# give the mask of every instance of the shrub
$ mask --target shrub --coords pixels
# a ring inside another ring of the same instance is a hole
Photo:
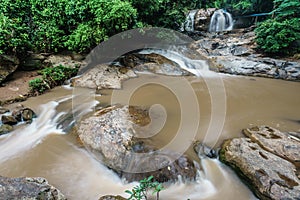
[[[31,92],[35,93],[36,91],[39,95],[40,94],[44,93],[47,89],[50,89],[50,87],[43,79],[39,78],[35,78],[35,79],[29,81],[29,85]]]
[[[299,47],[296,43],[297,40],[300,40],[300,18],[297,18],[289,20],[287,19],[283,21],[271,19],[262,22],[259,26],[255,31],[257,36],[256,40],[258,47],[266,52],[271,53],[280,53],[280,52],[285,54],[292,53],[299,51]]]
[[[276,8],[273,10],[274,18],[265,21],[259,24],[255,31],[256,33],[256,39],[258,46],[258,48],[263,50],[268,53],[279,53],[288,54],[292,53],[299,52],[300,48],[299,42],[300,40],[300,4],[299,0],[276,0],[274,1]]]
[[[76,75],[78,71],[78,68],[71,68],[60,65],[58,66],[46,68],[40,71],[41,76],[42,74],[42,78],[43,79],[39,78],[34,79],[29,82],[29,86],[31,90],[31,92],[40,94],[44,93],[47,89],[50,89],[58,85],[62,85],[65,81]]]

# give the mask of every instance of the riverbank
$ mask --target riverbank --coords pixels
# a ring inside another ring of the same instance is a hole
[[[272,57],[262,54],[256,50],[255,35],[251,28],[245,29],[233,30],[233,31],[214,34],[208,33],[194,34],[191,36],[197,40],[190,45],[190,48],[196,51],[202,59],[206,59],[210,64],[210,69],[220,73],[226,73],[235,75],[252,76],[298,81],[300,80],[300,69],[299,54],[288,56],[283,56],[273,55]],[[29,81],[40,76],[38,74],[38,70],[28,71],[23,71],[21,66],[15,72],[10,75],[7,81],[3,82],[0,88],[0,105],[5,105],[17,102],[25,101],[28,97],[32,96],[29,89]],[[54,55],[44,54],[40,56],[36,55],[32,56],[33,61],[28,61],[30,64],[38,62],[40,63],[39,69],[48,66],[55,66],[59,65],[68,66],[85,66],[84,57],[78,54],[63,55]],[[126,68],[131,68],[131,66],[136,64],[135,62],[140,62],[144,63],[149,61],[149,58],[142,58],[136,57],[137,60],[130,64],[133,60],[130,61],[132,55],[128,55],[129,60],[124,62]],[[154,73],[161,69],[153,69],[152,64],[146,67],[134,69],[139,71],[144,70],[154,72]],[[171,75],[179,75],[185,72],[176,72],[176,67],[166,68],[165,71],[167,73],[172,71]],[[155,61],[156,58],[150,58],[150,63],[163,62],[165,58],[158,58],[159,60]]]
[[[219,69],[218,59],[237,56],[233,59],[248,59],[249,51],[244,49],[242,45],[250,45],[251,40],[247,43],[238,43],[238,39],[232,41],[232,35],[228,34],[225,47],[218,35],[218,44],[212,43],[208,40],[203,40],[193,43],[199,45],[197,50],[200,56],[205,56],[208,62],[201,60],[197,62],[185,55],[169,54],[165,51],[155,51],[149,54],[141,53],[135,53],[127,55],[120,60],[122,67],[111,65],[98,65],[80,77],[76,78],[71,82],[75,89],[85,88],[83,97],[76,99],[78,94],[73,92],[63,93],[58,97],[54,98],[57,92],[52,90],[47,94],[31,98],[25,102],[31,101],[33,107],[37,107],[47,95],[46,102],[38,118],[24,130],[18,129],[9,137],[4,136],[0,141],[4,148],[3,167],[0,172],[6,176],[23,176],[23,166],[30,172],[25,176],[44,176],[60,189],[68,197],[74,199],[82,199],[87,197],[98,198],[101,190],[101,195],[117,193],[123,195],[124,188],[128,189],[129,185],[124,185],[119,177],[126,178],[121,172],[120,166],[126,165],[130,169],[140,169],[154,163],[151,159],[151,154],[177,138],[178,142],[163,155],[165,160],[173,160],[175,150],[186,147],[188,157],[200,162],[193,162],[184,156],[178,158],[174,165],[169,164],[156,174],[157,180],[162,182],[170,180],[177,181],[174,185],[171,185],[163,196],[167,199],[190,198],[198,199],[203,195],[209,199],[224,197],[233,198],[238,195],[247,198],[254,198],[250,191],[224,166],[215,159],[207,158],[200,153],[197,158],[190,146],[194,140],[204,141],[211,135],[214,143],[218,148],[225,139],[240,136],[240,130],[246,127],[266,124],[288,130],[299,131],[298,116],[298,105],[299,93],[295,92],[299,87],[298,83],[289,81],[258,78],[251,78],[243,76],[227,76],[215,73],[210,77],[203,76],[195,77],[200,70]],[[74,122],[72,116],[79,120],[78,136],[87,149],[82,149],[76,140],[76,135],[54,136],[56,134],[68,133]],[[132,156],[132,152],[150,154],[149,158],[144,157],[144,162],[128,163],[126,159],[122,160],[122,155]],[[153,103],[163,105],[168,117],[164,128],[160,132],[155,132],[159,126],[151,123],[164,121],[160,107],[156,107],[151,110]],[[174,195],[174,191],[178,191],[176,183],[183,179],[176,175],[181,174],[183,178],[191,171],[190,182],[183,182],[184,192]],[[137,86],[139,90],[132,96],[131,102],[117,93],[132,94],[131,90]],[[142,134],[149,134],[150,141],[131,139]],[[114,103],[124,105],[120,108],[101,109]],[[22,169],[10,169],[16,163],[23,163]],[[140,105],[143,110],[131,112],[132,106]],[[141,180],[144,173],[136,178],[127,177],[127,181]],[[79,188],[85,188],[79,192],[74,191],[74,183]],[[220,133],[210,129],[210,127],[220,127]],[[228,185],[229,194],[223,191],[224,184]],[[206,54],[202,52],[204,41],[207,45]],[[87,112],[94,117],[81,119]],[[22,76],[16,76],[14,81],[22,82]],[[103,185],[105,181],[113,190],[106,189]],[[161,160],[157,160],[154,168],[159,168]],[[45,155],[45,160],[39,161],[40,154]],[[186,93],[190,86],[194,95]],[[69,178],[61,178],[61,174],[68,174]],[[199,129],[192,129],[201,121]],[[99,186],[94,183],[97,175]],[[218,107],[224,105],[227,110],[223,110]],[[180,127],[183,123],[187,123],[181,131]],[[222,98],[213,94],[223,94]],[[149,116],[154,116],[153,120],[148,120]],[[110,172],[106,166],[115,170]],[[114,180],[106,181],[110,178],[114,176]],[[196,192],[190,195],[190,189]],[[192,113],[199,114],[201,109],[201,117]],[[32,169],[39,168],[37,173]],[[214,116],[218,116],[218,120],[214,120]],[[238,187],[242,191],[234,191]],[[193,102],[200,107],[198,110]],[[244,66],[238,63],[236,67]],[[33,79],[38,74],[32,74]],[[147,148],[148,144],[155,145]],[[19,155],[26,155],[22,159]],[[97,112],[91,113],[94,108]],[[71,159],[72,166],[68,165]],[[233,182],[234,186],[227,184]],[[12,88],[13,82],[9,82]],[[27,158],[32,161],[28,163]],[[201,68],[196,68],[201,64]],[[151,135],[154,130],[155,135]],[[195,173],[196,169],[200,172]],[[196,135],[187,135],[191,133]],[[224,102],[220,101],[225,98]]]

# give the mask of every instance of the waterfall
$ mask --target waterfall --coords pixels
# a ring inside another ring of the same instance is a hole
[[[185,31],[192,32],[194,31],[195,17],[195,16],[197,12],[197,10],[193,10],[189,12],[184,23],[183,24],[181,28],[181,31]]]
[[[228,31],[232,30],[233,26],[233,20],[231,14],[222,9],[218,9],[220,10],[215,11],[210,21],[209,30],[209,32],[215,32]]]
[[[197,60],[191,59],[178,53],[176,49],[165,50],[153,49],[146,49],[148,50],[143,50],[138,53],[143,54],[149,54],[153,53],[158,54],[176,63],[183,69],[197,76],[197,77],[201,77],[205,74],[204,73],[206,74],[210,72],[208,62],[205,60]]]

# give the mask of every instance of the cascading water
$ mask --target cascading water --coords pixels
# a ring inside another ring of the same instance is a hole
[[[233,21],[231,14],[226,11],[222,9],[218,9],[220,10],[215,11],[210,21],[209,32],[217,32],[228,31],[232,30],[234,24]]]
[[[181,28],[181,31],[193,32],[194,31],[195,17],[195,16],[197,12],[197,10],[193,10],[189,12],[184,23],[183,24]]]
[[[68,199],[76,200],[85,199],[99,199],[100,196],[110,194],[126,196],[125,190],[130,189],[138,183],[126,184],[113,172],[92,157],[84,148],[80,148],[71,134],[65,134],[68,129],[68,125],[73,123],[74,118],[78,119],[87,112],[91,112],[97,102],[93,100],[104,101],[103,105],[109,104],[103,100],[111,95],[106,90],[101,97],[87,91],[81,91],[79,87],[75,92],[66,96],[66,92],[53,91],[38,97],[31,98],[24,103],[32,102],[31,106],[47,102],[38,113],[38,118],[25,128],[18,128],[10,134],[0,136],[1,151],[0,156],[0,175],[9,177],[30,176],[42,176],[62,191]],[[297,119],[299,111],[298,106],[299,93],[295,93],[299,87],[298,83],[290,82],[283,82],[276,80],[255,78],[256,81],[246,78],[227,76],[224,81],[226,88],[226,95],[216,87],[209,89],[211,85],[219,86],[218,79],[205,77],[205,82],[198,78],[190,76],[186,78],[195,89],[201,109],[201,126],[206,124],[211,115],[205,108],[215,105],[213,112],[218,114],[223,104],[212,102],[221,98],[215,94],[228,97],[228,111],[226,115],[226,123],[220,139],[237,137],[241,129],[254,124],[268,124],[294,130],[299,129],[299,125],[286,119]],[[201,170],[195,182],[178,182],[170,185],[160,193],[162,199],[176,200],[189,198],[195,200],[203,199],[207,200],[226,199],[256,199],[253,195],[237,178],[234,173],[216,159],[205,158],[200,161]],[[165,128],[165,133],[173,133],[173,127],[178,121],[175,117],[179,108],[176,101],[171,101],[174,97],[173,93],[168,93],[160,87],[153,85],[147,85],[147,92],[137,90],[136,97],[131,99],[141,99],[143,104],[154,101],[161,100],[163,105],[168,105],[167,110],[171,114]],[[208,63],[204,60],[193,60],[186,56],[185,51],[145,50],[140,53],[157,53],[175,62],[184,69],[198,76],[208,75]],[[138,78],[131,79],[123,83],[122,89],[125,93],[136,86],[139,80],[154,81],[165,77],[158,75],[140,74]],[[170,141],[170,139],[164,134],[158,137],[159,141]],[[181,82],[173,81],[174,87],[180,87]],[[202,130],[200,126],[199,134],[196,139],[201,139]],[[190,103],[190,97],[186,95],[185,100]],[[208,133],[206,126],[202,129]],[[273,110],[274,107],[283,108]],[[245,116],[245,112],[250,114]],[[185,131],[189,131],[188,127]]]
[[[197,76],[198,77],[202,76],[204,71],[208,72],[209,70],[209,66],[206,60],[194,60],[187,57],[184,57],[179,53],[175,50],[169,49],[171,50],[164,50],[152,49],[148,49],[146,50],[141,51],[138,53],[144,54],[148,54],[155,53],[165,57],[171,60],[176,63],[183,69]]]

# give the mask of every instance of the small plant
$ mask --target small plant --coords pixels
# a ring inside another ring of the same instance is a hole
[[[76,68],[64,67],[66,66],[58,65],[60,66],[46,68],[41,71],[41,73],[43,77],[44,80],[52,87],[63,84],[64,81],[68,79],[77,74],[78,69]]]
[[[50,89],[56,86],[63,84],[65,80],[69,79],[77,74],[78,70],[78,68],[72,68],[59,65],[60,66],[46,68],[40,71],[40,73],[42,76],[42,78],[36,78],[30,81],[29,82],[29,86],[31,90],[31,92],[40,94],[44,93],[47,89]]]
[[[132,190],[126,190],[125,192],[131,195],[128,199],[129,200],[140,200],[144,199],[147,200],[148,198],[148,194],[149,190],[152,190],[152,195],[156,194],[156,199],[159,200],[159,192],[163,190],[164,189],[162,184],[157,182],[158,181],[153,181],[153,176],[148,177],[140,181],[139,185],[135,186]]]
[[[50,89],[50,87],[43,79],[39,78],[35,78],[35,79],[29,81],[29,86],[31,91],[34,92],[43,93],[48,89]]]

